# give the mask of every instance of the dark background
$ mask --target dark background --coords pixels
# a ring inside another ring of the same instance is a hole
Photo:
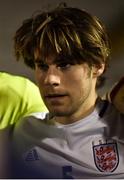
[[[51,8],[55,6],[63,0],[0,0],[0,71],[4,71],[9,72],[13,74],[23,75],[23,76],[27,77],[33,81],[35,81],[34,75],[33,71],[28,68],[21,62],[16,62],[14,55],[13,48],[13,37],[16,30],[20,25],[24,19],[32,15],[34,12],[42,9]],[[106,73],[107,79],[105,86],[101,89],[100,93],[103,93],[111,87],[113,83],[115,83],[120,77],[124,75],[124,0],[64,0],[69,5],[81,8],[86,10],[90,12],[90,13],[99,17],[107,27],[111,39],[112,45],[112,49],[110,65],[109,69]]]

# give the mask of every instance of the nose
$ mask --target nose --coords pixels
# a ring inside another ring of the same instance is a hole
[[[49,85],[58,86],[60,83],[60,75],[59,70],[55,67],[49,67],[48,71],[46,73],[45,80],[44,81],[45,85]]]

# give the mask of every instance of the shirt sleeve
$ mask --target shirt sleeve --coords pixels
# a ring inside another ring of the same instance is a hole
[[[26,78],[26,83],[24,95],[23,100],[25,102],[23,112],[22,112],[24,116],[26,116],[35,112],[44,112],[48,111],[42,99],[40,94],[39,89],[34,83],[27,79]]]

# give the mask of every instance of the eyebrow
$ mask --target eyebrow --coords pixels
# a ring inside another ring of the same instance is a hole
[[[57,55],[59,56],[56,56],[54,60],[52,62],[53,64],[57,64],[61,62],[68,62],[66,63],[70,62],[70,59],[72,60],[74,58],[71,56],[61,55]],[[47,61],[46,61],[42,59],[35,59],[34,63],[35,62],[36,63],[40,63],[47,64]],[[72,62],[74,61],[71,61]]]
[[[44,63],[44,61],[42,60],[38,60],[38,59],[33,62],[35,63]]]

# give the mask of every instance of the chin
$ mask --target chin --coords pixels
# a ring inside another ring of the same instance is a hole
[[[55,116],[64,116],[66,114],[64,112],[58,111],[54,111],[51,113]]]
[[[51,110],[53,111],[49,111],[55,116],[69,116],[70,114],[70,112],[66,111],[62,110],[64,111],[60,110],[62,111],[58,110]]]

